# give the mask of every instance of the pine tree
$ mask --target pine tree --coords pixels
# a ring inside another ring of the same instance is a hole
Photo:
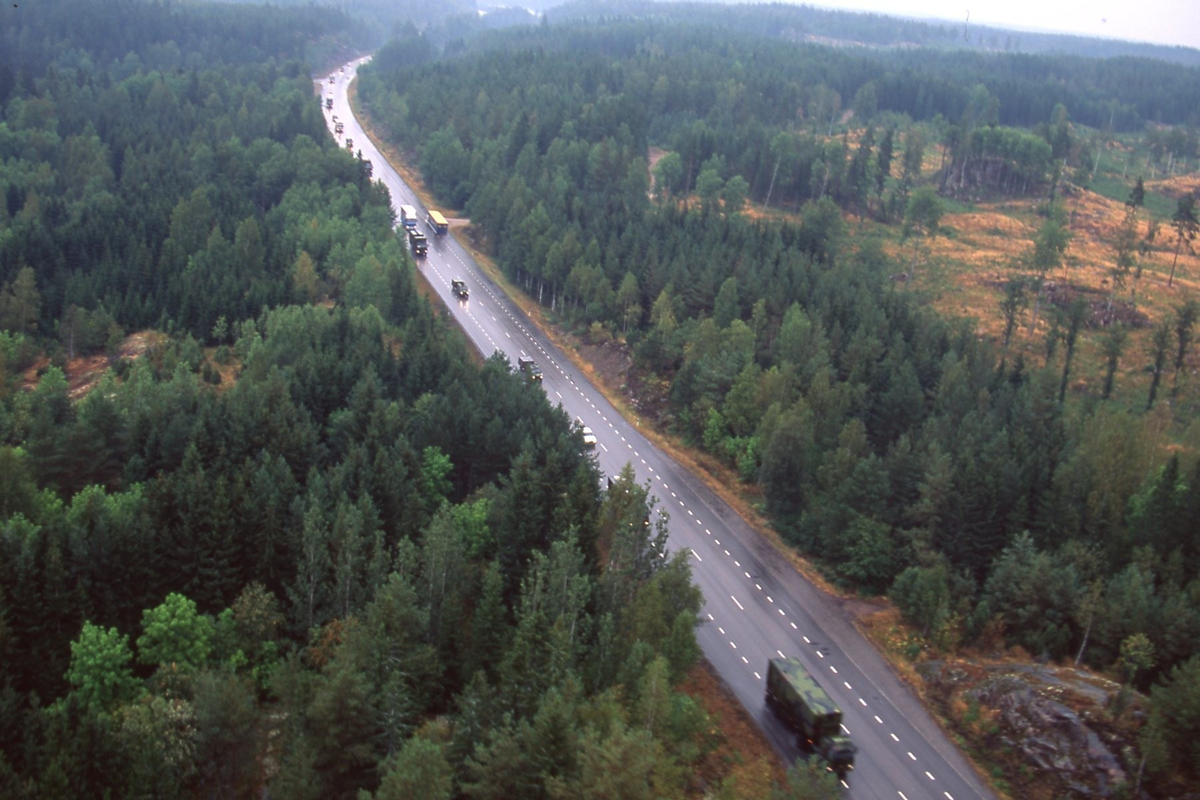
[[[1153,369],[1152,378],[1147,405],[1147,409],[1152,408],[1156,399],[1161,380],[1163,370],[1166,364],[1168,351],[1170,344],[1171,326],[1165,321],[1155,328],[1152,337]]]
[[[1173,364],[1174,368],[1172,391],[1173,396],[1178,393],[1178,382],[1179,374],[1184,365],[1188,351],[1193,341],[1196,323],[1200,318],[1200,305],[1194,300],[1189,300],[1176,309],[1174,321],[1174,328],[1177,346]]]
[[[1124,347],[1127,340],[1127,331],[1124,326],[1114,325],[1110,330],[1108,336],[1103,340],[1102,348],[1105,358],[1106,368],[1102,398],[1108,400],[1111,396],[1115,381],[1115,376]]]
[[[1172,225],[1176,232],[1177,240],[1167,287],[1172,286],[1179,254],[1182,247],[1186,242],[1190,251],[1200,229],[1200,221],[1197,217],[1196,206],[1196,196],[1191,193],[1179,198],[1176,210],[1172,217]]]
[[[297,541],[292,549],[298,555],[295,578],[286,590],[292,606],[291,615],[295,625],[301,630],[310,630],[326,620],[328,612],[330,574],[332,565],[329,550],[330,536],[327,519],[315,500],[309,503]]]

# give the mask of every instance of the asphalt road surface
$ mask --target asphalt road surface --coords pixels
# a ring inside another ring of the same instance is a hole
[[[627,422],[475,265],[467,251],[450,236],[438,236],[422,224],[429,241],[429,255],[416,263],[470,339],[485,356],[501,349],[514,365],[519,356],[532,356],[544,370],[543,387],[549,399],[591,428],[599,439],[595,454],[604,473],[615,476],[627,462],[634,466],[639,482],[649,481],[661,509],[669,514],[669,548],[690,550],[694,576],[706,600],[697,637],[705,655],[777,749],[789,761],[801,755],[795,738],[764,704],[766,662],[771,656],[797,656],[843,710],[845,727],[858,748],[855,770],[846,776],[846,796],[855,800],[973,799],[995,797],[913,695],[853,625],[838,600],[813,587],[704,484],[643,438],[636,422]],[[372,161],[375,179],[386,184],[394,205],[416,205],[423,221],[425,208],[365,135],[347,102],[347,88],[363,58],[316,81],[322,98],[333,97],[333,109],[324,111],[331,133],[335,114],[345,126],[339,144],[352,137],[355,152]],[[471,295],[461,302],[449,292],[452,278],[465,279]]]

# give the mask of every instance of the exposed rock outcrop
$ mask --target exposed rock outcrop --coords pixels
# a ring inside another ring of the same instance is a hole
[[[1055,785],[1055,796],[1115,797],[1118,787],[1132,782],[1119,756],[1127,743],[1114,729],[1104,709],[1121,688],[1112,682],[1072,669],[1026,664],[988,664],[930,661],[917,666],[929,689],[944,702],[956,697],[970,708],[969,718],[978,715],[988,747],[1008,748],[1028,772],[1036,773],[1036,783]]]

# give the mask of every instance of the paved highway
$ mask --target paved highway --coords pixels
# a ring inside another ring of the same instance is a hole
[[[705,485],[643,438],[636,423],[627,422],[475,265],[469,254],[450,236],[437,237],[428,228],[429,254],[418,266],[471,340],[485,356],[501,349],[515,365],[518,355],[532,356],[543,369],[545,394],[597,433],[597,458],[605,474],[614,475],[627,463],[633,464],[640,482],[649,481],[661,509],[669,513],[669,546],[691,551],[695,579],[707,599],[697,637],[705,655],[781,754],[790,760],[800,755],[794,737],[764,705],[766,661],[772,656],[796,656],[812,672],[844,712],[844,725],[858,747],[855,770],[848,775],[846,796],[855,800],[973,799],[995,797],[912,694],[853,625],[838,600],[813,587]],[[333,109],[324,112],[331,131],[335,114],[346,128],[339,142],[352,137],[355,151],[372,161],[375,178],[386,184],[395,205],[416,205],[424,218],[423,205],[364,134],[347,101],[347,89],[362,58],[317,81],[322,97],[333,97]],[[461,302],[450,294],[450,281],[462,277],[470,288],[470,300]]]

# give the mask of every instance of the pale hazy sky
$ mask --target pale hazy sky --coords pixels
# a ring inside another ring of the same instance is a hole
[[[1196,47],[1200,47],[1200,0],[806,0],[812,6],[879,12],[904,16],[937,18],[957,22],[965,21],[970,10],[970,23],[1044,31],[1049,31]]]

